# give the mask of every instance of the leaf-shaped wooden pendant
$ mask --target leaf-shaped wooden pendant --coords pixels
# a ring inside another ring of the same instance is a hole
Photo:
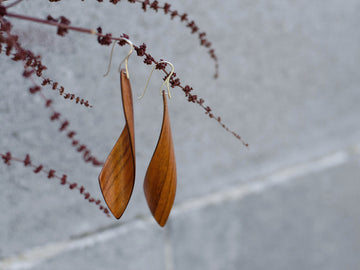
[[[125,71],[121,70],[120,78],[122,98],[125,118],[125,126],[120,136],[108,157],[99,176],[100,187],[105,200],[112,214],[118,219],[121,217],[130,199],[134,185],[135,177],[135,157],[134,134],[134,126],[133,103],[130,82],[126,75]]]
[[[167,104],[167,100],[164,90],[163,95],[164,108],[162,128],[158,142],[145,176],[144,185],[144,190],[146,199],[152,214],[160,226],[164,226],[169,216],[175,198],[177,177],[176,176],[176,164],[173,144]]]

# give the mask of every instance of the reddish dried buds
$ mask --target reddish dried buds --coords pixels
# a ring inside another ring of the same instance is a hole
[[[8,152],[4,155],[2,155],[2,159],[3,159],[5,164],[10,165],[10,160],[11,162],[12,157],[10,152]]]
[[[0,6],[0,15],[1,17],[5,15],[6,15],[7,11],[6,12],[6,7],[5,7],[1,5]]]

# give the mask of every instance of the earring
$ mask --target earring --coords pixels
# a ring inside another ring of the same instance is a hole
[[[169,117],[166,94],[163,89],[161,93],[163,97],[164,112],[163,113],[163,121],[159,139],[146,173],[144,181],[144,192],[148,205],[153,216],[159,225],[163,227],[166,223],[175,199],[177,178],[176,173],[176,163]],[[164,82],[160,89],[160,91],[162,87],[166,82],[168,91],[169,98],[171,98],[169,88],[169,81],[174,71],[174,67],[170,62],[162,61],[171,65],[172,71]],[[147,87],[150,77],[149,78],[143,94],[140,98],[142,98]],[[150,75],[151,75],[156,65],[154,65]]]
[[[127,67],[127,61],[133,49],[132,44],[130,41],[123,39],[131,45],[131,48],[128,55],[125,59],[126,71],[120,69],[120,79],[122,100],[125,119],[125,126],[119,138],[110,153],[105,163],[99,176],[99,183],[104,198],[112,214],[118,219],[121,217],[127,206],[133,190],[135,179],[135,154],[134,131],[134,123],[133,104],[131,87],[129,79],[129,75]],[[111,57],[110,59],[109,69],[111,64]]]

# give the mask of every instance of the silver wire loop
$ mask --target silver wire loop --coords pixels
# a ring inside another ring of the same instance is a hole
[[[171,71],[170,73],[162,84],[160,88],[160,96],[162,93],[162,89],[165,84],[167,85],[167,93],[170,99],[171,97],[169,82],[171,77],[174,72],[174,68],[173,64],[167,61],[161,61],[157,63],[166,63],[170,65],[171,67]],[[147,88],[151,77],[154,70],[157,65],[158,64],[154,64],[152,68],[151,72],[149,76],[144,90],[142,94],[138,99],[142,99],[145,94]]]
[[[125,38],[120,38],[130,45],[130,49],[127,56],[120,62],[118,70],[121,71],[121,66],[124,61],[125,61],[125,66],[127,78],[129,79],[128,62],[128,60],[130,56],[133,51],[133,43],[129,40]],[[117,41],[115,40],[113,43],[112,49],[111,50],[109,63],[108,67],[107,72],[103,75],[104,77],[108,75],[110,71],[112,60],[113,53],[115,45]]]

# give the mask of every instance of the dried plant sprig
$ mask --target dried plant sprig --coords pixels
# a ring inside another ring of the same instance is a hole
[[[212,113],[212,109],[209,106],[205,105],[205,100],[201,98],[194,94],[189,93],[194,89],[188,85],[182,86],[179,78],[176,78],[176,74],[175,71],[170,79],[170,84],[172,88],[178,87],[182,89],[185,94],[185,97],[187,97],[189,102],[195,103],[201,106],[205,110],[205,114],[207,114],[211,119],[215,119],[220,125],[223,128],[228,132],[232,134],[235,138],[241,141],[244,146],[248,147],[248,143],[245,142],[239,134],[232,130],[225,124],[223,122],[220,116],[217,116]],[[158,63],[163,60],[156,61],[150,54],[146,53],[146,44],[144,43],[139,46],[133,45],[136,52],[138,56],[145,57],[144,63],[148,65],[157,64],[156,68],[161,70],[167,75],[162,79],[164,80],[168,77],[169,73],[165,70],[167,63]]]
[[[223,128],[228,132],[232,134],[236,139],[240,140],[243,145],[247,147],[250,146],[242,138],[239,134],[232,130],[225,124],[223,122],[220,116],[217,116],[212,113],[212,109],[208,106],[204,105],[205,104],[205,100],[195,95],[189,93],[194,89],[188,85],[183,86],[180,82],[180,79],[175,77],[177,76],[175,71],[170,79],[170,83],[172,88],[178,87],[182,89],[189,101],[197,104],[201,106],[205,110],[205,114],[207,114],[211,119],[215,119],[220,125]],[[139,57],[144,57],[144,63],[148,65],[157,64],[156,69],[162,70],[167,75],[162,79],[164,80],[168,77],[169,73],[165,70],[167,63],[160,63],[163,59],[156,61],[150,54],[146,52],[147,45],[144,43],[139,46],[133,45],[134,49]],[[102,28],[98,26],[97,30],[98,36],[98,42],[102,45],[110,45],[112,42],[112,40],[119,40],[118,44],[121,46],[125,45],[124,41],[120,39],[123,38],[129,39],[128,34],[123,34],[118,38],[114,38],[111,33],[102,34]]]
[[[52,80],[48,78],[43,75],[43,71],[48,68],[42,64],[41,57],[38,55],[36,55],[29,50],[23,49],[18,40],[18,36],[11,33],[10,31],[12,27],[11,23],[0,17],[0,33],[6,33],[6,35],[0,34],[0,54],[2,51],[2,44],[5,45],[5,52],[7,56],[12,57],[11,59],[14,61],[23,61],[24,65],[24,69],[23,76],[28,77],[34,74],[39,77],[43,79],[42,85],[50,84],[53,90],[58,90],[59,94],[63,96],[65,100],[66,99],[73,100],[78,104],[84,105],[86,107],[93,107],[89,103],[89,101],[82,98],[71,93],[64,93],[65,89],[63,86],[59,86],[59,83]]]
[[[77,152],[82,153],[83,160],[87,163],[90,163],[95,166],[103,166],[104,163],[100,161],[95,157],[91,153],[87,145],[80,143],[79,140],[75,139],[76,131],[72,130],[69,130],[70,122],[66,119],[62,119],[61,113],[55,110],[52,105],[53,101],[52,99],[47,99],[43,92],[42,93],[42,88],[33,81],[33,86],[28,89],[31,94],[40,94],[41,98],[45,101],[45,107],[49,109],[51,113],[50,121],[59,121],[61,124],[58,132],[66,133],[66,135],[70,141],[72,146],[76,149]]]
[[[11,25],[9,22],[5,22],[4,19],[0,18],[0,34],[4,32],[7,33],[7,37],[4,37],[4,35],[0,35],[0,53],[1,51],[1,44],[4,43],[6,44],[6,55],[10,56],[13,48],[17,51],[13,55],[12,61],[13,59],[15,61],[22,60],[26,62],[26,66],[32,67],[32,69],[25,69],[23,73],[23,77],[32,79],[31,74],[36,73],[35,68],[39,67],[37,71],[41,77],[42,71],[47,68],[41,64],[40,56],[35,56],[31,51],[23,49],[17,41],[18,37],[10,33]],[[61,119],[61,113],[58,112],[53,108],[51,99],[47,99],[41,91],[42,88],[38,85],[32,80],[33,84],[29,89],[29,93],[34,94],[39,93],[45,102],[46,107],[51,110],[51,114],[50,121],[60,121],[61,123],[60,132],[68,130],[69,126],[69,121],[65,119]],[[75,147],[78,152],[83,153],[83,158],[85,162],[89,162],[95,166],[102,166],[104,163],[100,161],[91,154],[91,152],[85,144],[81,144],[78,140],[75,139],[76,132],[72,130],[67,132],[67,136],[71,141],[72,146]],[[89,103],[86,102],[85,106]],[[79,98],[77,96],[76,100]]]
[[[13,3],[6,6],[6,8],[10,8],[18,4],[24,0],[18,0],[14,2]],[[4,1],[0,1],[0,3],[2,2]],[[6,1],[8,0],[3,0]]]
[[[53,101],[52,99],[47,99],[43,93],[42,94],[40,86],[37,86],[38,90],[32,92],[30,89],[30,93],[35,94],[35,93],[39,93],[45,103],[45,107],[49,109],[51,113],[50,120],[54,122],[56,121],[60,122],[61,126],[60,124],[59,132],[66,133],[67,138],[70,140],[71,144],[76,150],[77,152],[82,153],[83,160],[87,163],[90,163],[95,166],[103,166],[104,163],[100,161],[94,156],[91,153],[91,152],[86,144],[82,144],[80,141],[75,138],[76,134],[77,134],[76,131],[72,130],[69,129],[70,125],[70,122],[66,119],[62,117],[61,113],[55,110],[52,105]]]
[[[74,94],[67,92],[66,94],[64,86],[60,85],[59,84],[58,82],[54,81],[51,79],[42,75],[41,76],[42,80],[43,78],[42,85],[42,86],[49,85],[54,90],[58,90],[59,94],[64,97],[64,99],[74,100],[76,104],[80,104],[85,106],[86,107],[92,108],[93,107],[89,102],[89,101]]]
[[[187,13],[182,13],[178,11],[171,8],[171,4],[168,3],[160,4],[159,1],[139,0],[128,0],[129,3],[139,3],[144,12],[151,9],[158,13],[158,10],[163,10],[165,15],[169,15],[172,20],[177,17],[179,18],[181,22],[185,24],[187,28],[191,29],[191,34],[197,34],[198,38],[200,42],[200,46],[202,46],[208,49],[208,53],[211,58],[215,63],[215,71],[214,78],[217,78],[219,74],[219,65],[217,56],[211,42],[206,38],[206,32],[200,30],[200,29],[194,20],[189,19]],[[121,1],[119,0],[109,0],[109,2],[115,5]],[[62,0],[48,0],[51,2],[59,2]],[[99,2],[105,2],[102,0],[96,0]]]
[[[98,27],[97,30],[71,26],[72,25],[67,25],[56,22],[44,20],[27,16],[16,14],[6,12],[5,16],[46,24],[54,26],[84,33],[96,35],[99,43],[102,45],[110,45],[113,40],[119,41],[120,45],[121,45],[122,38],[113,37],[111,33],[103,34],[101,27]],[[223,128],[228,132],[232,134],[235,138],[241,141],[244,146],[248,147],[248,144],[243,140],[239,134],[229,128],[222,120],[220,116],[216,116],[212,111],[210,106],[205,105],[205,100],[201,98],[196,95],[190,93],[194,89],[188,85],[182,86],[179,78],[175,78],[177,73],[174,73],[171,82],[171,87],[179,87],[184,91],[188,101],[195,103],[199,105],[205,110],[205,114],[207,114],[211,119],[215,119],[220,125]],[[144,63],[148,65],[159,64],[150,54],[146,52],[147,45],[144,43],[139,46],[133,45],[134,49],[139,57],[144,57]],[[164,68],[162,70],[168,75]]]
[[[108,210],[106,206],[103,205],[101,199],[96,199],[86,190],[84,186],[79,184],[75,182],[70,182],[67,175],[63,174],[62,176],[58,176],[55,170],[51,169],[45,169],[45,166],[41,164],[35,166],[32,162],[29,154],[26,154],[24,159],[17,158],[12,155],[10,151],[5,153],[6,154],[0,153],[1,158],[6,165],[10,166],[12,161],[23,163],[25,167],[33,168],[33,172],[36,174],[42,172],[47,175],[47,179],[56,179],[60,180],[60,184],[65,186],[66,184],[70,190],[77,189],[82,196],[90,203],[93,203],[98,206],[99,210],[101,210],[107,217],[111,217]]]
[[[64,99],[74,100],[76,104],[85,105],[83,106],[88,107],[92,108],[93,106],[89,104],[89,101],[82,98],[71,93],[65,93],[65,89],[63,86],[59,85],[59,83],[54,81],[49,78],[44,76],[45,75],[40,74],[40,76],[43,80],[41,84],[43,86],[47,85],[51,86],[52,90],[58,90],[59,94],[64,97]],[[37,74],[36,69],[37,68],[30,68],[30,71],[28,68],[25,63],[24,67],[25,69],[23,73],[23,76],[27,78],[34,74],[34,73]],[[11,55],[16,55],[12,53]],[[0,52],[1,54],[1,49]]]

